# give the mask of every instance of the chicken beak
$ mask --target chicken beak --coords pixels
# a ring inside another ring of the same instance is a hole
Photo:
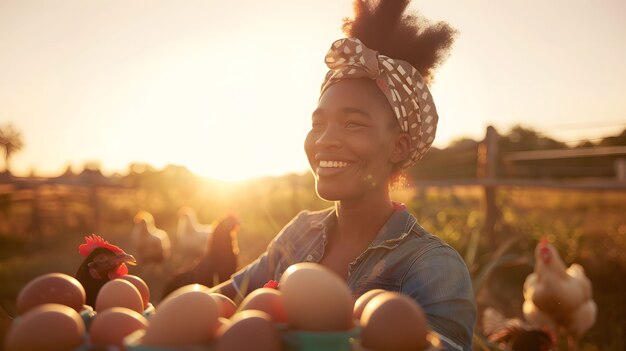
[[[121,264],[125,263],[131,265],[136,265],[137,263],[136,259],[131,255],[124,252],[121,252],[116,255],[116,263]]]

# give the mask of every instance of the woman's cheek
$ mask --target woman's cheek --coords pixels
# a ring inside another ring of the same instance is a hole
[[[315,153],[314,149],[316,136],[315,138],[313,131],[308,132],[304,142],[304,149],[308,160],[310,165],[313,170],[316,168],[314,166],[315,162]]]

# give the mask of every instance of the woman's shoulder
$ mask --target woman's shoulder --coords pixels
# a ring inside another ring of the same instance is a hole
[[[398,248],[406,254],[408,260],[412,266],[419,265],[428,265],[437,262],[440,264],[445,262],[447,266],[455,266],[467,270],[466,264],[457,250],[441,238],[427,231],[416,222],[406,237]]]

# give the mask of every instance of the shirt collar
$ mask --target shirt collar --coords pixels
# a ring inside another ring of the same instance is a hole
[[[319,220],[311,221],[311,227],[317,229],[324,229],[326,233],[328,229],[329,228],[335,225],[337,220],[335,208],[334,207],[326,210],[328,213],[325,215]]]
[[[393,202],[395,209],[391,216],[379,231],[374,240],[370,243],[369,248],[380,247],[395,247],[412,229],[415,226],[416,222],[415,218],[409,213],[405,205],[401,203]],[[320,220],[311,222],[311,228],[322,229],[327,233],[329,228],[335,225],[337,220],[335,208],[331,208],[325,216],[323,216]]]
[[[391,216],[379,231],[377,235],[369,246],[369,248],[384,247],[392,248],[398,245],[401,240],[405,238],[415,225],[417,220],[409,213],[405,205],[400,203],[394,203],[395,209]]]

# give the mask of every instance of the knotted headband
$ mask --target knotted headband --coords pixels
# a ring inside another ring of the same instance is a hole
[[[333,84],[345,79],[366,78],[375,80],[378,86],[389,102],[402,130],[411,136],[411,157],[402,164],[402,168],[410,167],[422,158],[433,142],[435,136],[438,117],[434,103],[428,88],[419,72],[412,65],[405,61],[390,58],[366,47],[358,38],[345,38],[335,41],[332,45],[325,58],[325,63],[330,69],[325,78],[321,90],[321,94]]]

